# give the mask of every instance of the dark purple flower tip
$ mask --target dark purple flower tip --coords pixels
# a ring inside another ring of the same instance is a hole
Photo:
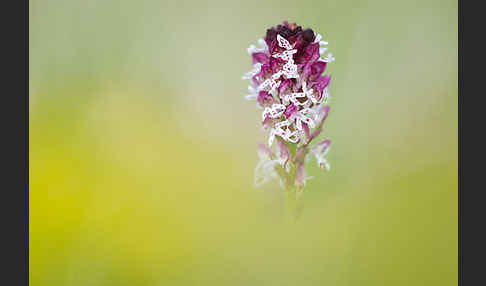
[[[296,112],[297,112],[297,106],[295,106],[292,102],[287,108],[284,113],[285,118],[287,119],[291,116]]]
[[[266,34],[264,39],[268,46],[271,53],[273,53],[279,49],[276,38],[278,34],[279,34],[286,39],[292,44],[294,44],[294,48],[298,50],[297,54],[302,53],[303,49],[308,45],[314,41],[315,37],[314,33],[312,29],[307,29],[303,30],[301,26],[299,26],[295,23],[289,23],[284,20],[283,24],[278,25],[267,30]]]
[[[302,28],[294,23],[290,24],[286,21],[284,21],[283,24],[280,24],[275,27],[270,27],[272,28],[267,29],[265,40],[268,46],[270,47],[272,42],[276,41],[277,34],[279,34],[285,38],[287,39],[292,36],[302,31]]]
[[[264,106],[268,106],[272,104],[273,102],[273,98],[267,91],[261,90],[258,95],[257,100],[257,101],[262,107]]]
[[[305,42],[309,44],[310,43],[312,43],[315,39],[315,35],[312,29],[308,28],[302,32],[302,36]]]
[[[307,29],[289,38],[289,41],[294,44],[294,48],[298,50],[297,56],[298,56],[302,53],[305,48],[315,40],[315,36],[313,30],[311,29]]]

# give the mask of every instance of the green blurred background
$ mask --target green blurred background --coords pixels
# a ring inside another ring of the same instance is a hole
[[[30,285],[452,285],[457,282],[457,1],[255,1],[210,1],[30,0]],[[253,171],[257,162],[256,143],[265,141],[254,103],[243,100],[248,84],[239,77],[252,67],[246,48],[284,19],[323,34],[337,60],[327,69],[332,76],[331,109],[324,134],[334,141],[328,157],[333,169],[323,174],[312,161],[308,171],[314,177],[306,186],[304,214],[296,224],[287,222],[279,184],[274,181],[257,190],[253,185]]]

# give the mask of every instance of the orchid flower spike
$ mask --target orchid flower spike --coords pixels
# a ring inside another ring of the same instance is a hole
[[[267,135],[267,144],[259,146],[260,161],[255,171],[255,184],[260,185],[273,178],[279,178],[282,185],[287,189],[302,189],[309,178],[306,174],[305,165],[311,155],[315,157],[320,168],[330,171],[330,165],[324,157],[330,150],[330,140],[326,139],[310,147],[314,139],[320,135],[329,111],[329,91],[331,79],[330,75],[324,75],[327,65],[335,61],[335,57],[331,53],[327,53],[328,43],[321,34],[315,34],[311,28],[304,29],[296,24],[285,22],[267,30],[264,38],[258,40],[258,47],[252,44],[247,50],[251,57],[253,66],[251,71],[244,74],[243,79],[249,80],[247,100],[255,100],[257,107],[262,109],[261,119],[262,127]],[[278,142],[276,151],[271,150],[276,140]]]

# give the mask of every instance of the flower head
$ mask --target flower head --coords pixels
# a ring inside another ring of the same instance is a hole
[[[250,81],[248,89],[250,93],[245,99],[256,101],[258,107],[262,109],[261,123],[268,137],[265,155],[260,155],[261,160],[257,167],[258,172],[266,170],[267,175],[259,178],[282,177],[274,171],[276,165],[285,166],[284,171],[290,162],[295,165],[294,184],[298,186],[304,186],[306,178],[304,164],[308,155],[313,154],[317,158],[319,166],[328,169],[329,163],[323,158],[329,149],[330,141],[326,140],[317,144],[313,147],[309,147],[310,142],[321,133],[323,124],[329,111],[329,87],[331,80],[330,75],[323,75],[329,63],[334,61],[333,55],[327,52],[327,42],[322,40],[322,35],[314,33],[313,29],[304,29],[296,24],[285,21],[281,24],[267,29],[265,36],[257,42],[259,46],[251,45],[248,49],[254,68],[242,77]],[[270,148],[278,137],[278,145],[279,151],[275,156]],[[295,145],[294,154],[289,151],[290,145]],[[267,181],[262,179],[257,182]]]
[[[260,48],[252,45],[248,48],[254,65],[252,70],[242,77],[251,81],[249,88],[250,94],[246,98],[250,100],[255,99],[260,107],[264,109],[262,116],[262,124],[269,134],[269,146],[273,143],[273,136],[279,136],[285,141],[293,143],[304,142],[305,132],[300,132],[305,128],[313,128],[318,125],[317,118],[317,108],[321,105],[326,104],[328,97],[328,89],[330,82],[330,76],[321,74],[325,71],[327,64],[334,59],[330,54],[325,55],[327,42],[322,41],[322,36],[314,33],[312,29],[303,29],[294,23],[290,24],[286,21],[280,25],[268,29],[264,38],[258,41]],[[270,125],[267,119],[273,119]]]

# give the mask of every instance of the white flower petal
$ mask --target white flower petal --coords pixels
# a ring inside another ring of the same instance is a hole
[[[293,48],[291,44],[283,37],[279,34],[277,34],[277,39],[279,46],[288,50],[292,49]]]

